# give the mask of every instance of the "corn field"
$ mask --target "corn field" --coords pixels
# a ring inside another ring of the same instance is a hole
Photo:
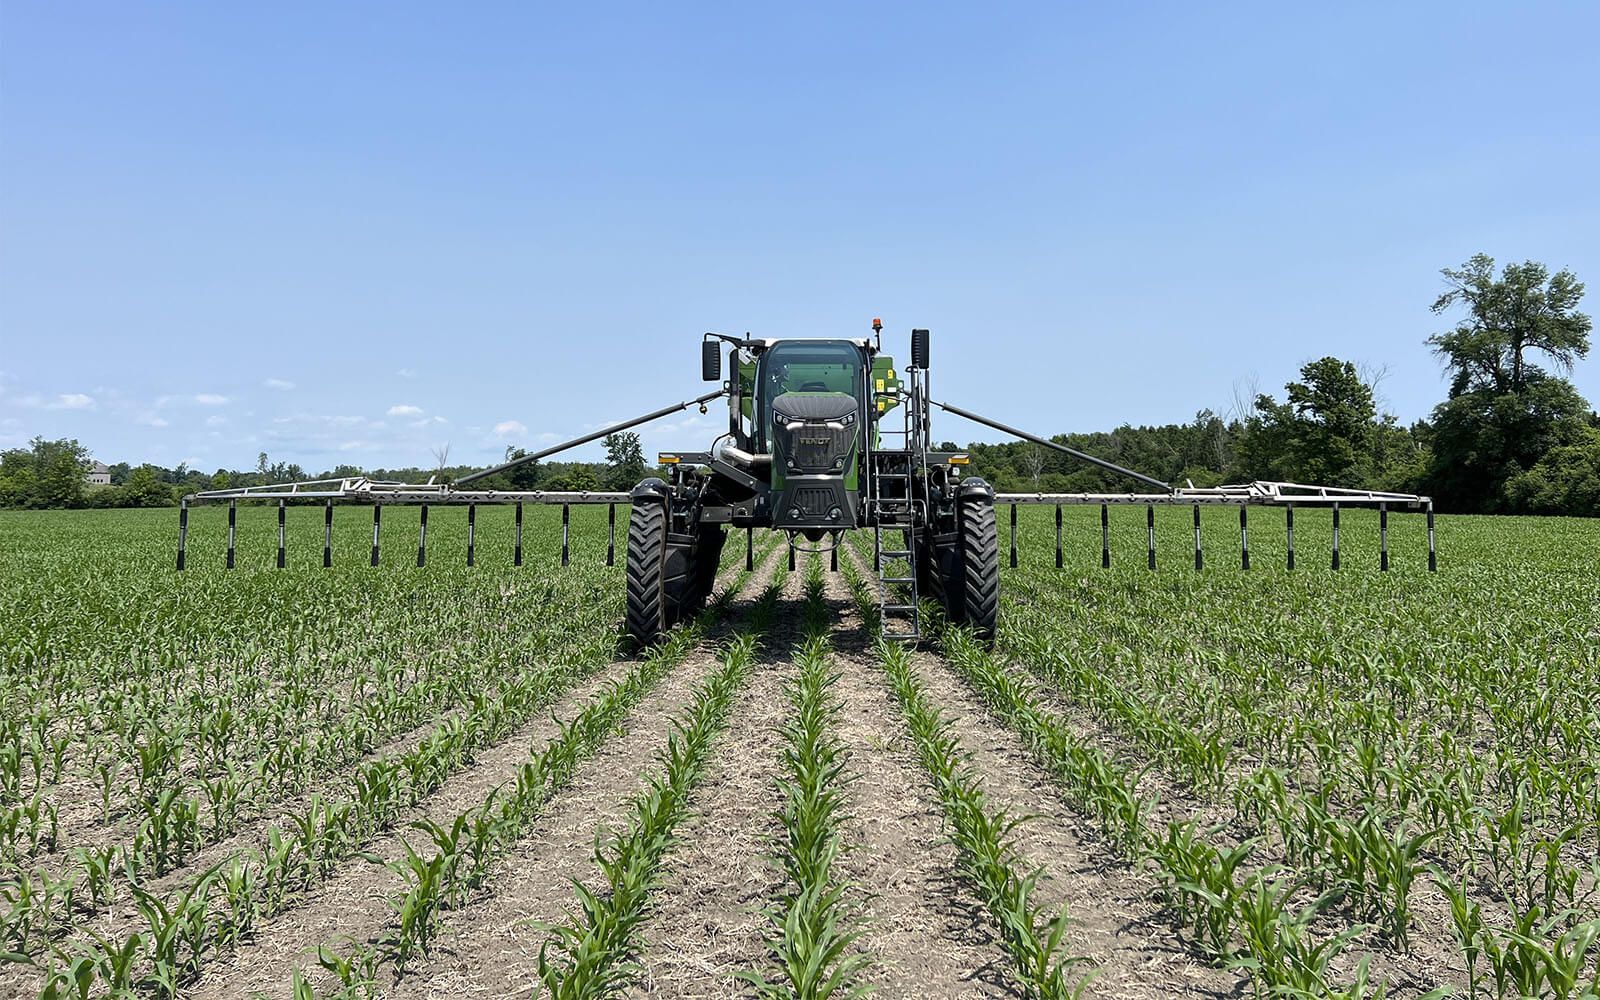
[[[860,997],[1600,998],[1600,521],[1441,517],[1439,573],[1427,573],[1421,523],[1395,518],[1390,569],[1380,572],[1375,513],[1345,511],[1341,569],[1330,565],[1323,512],[1300,512],[1296,568],[1267,518],[1251,520],[1251,568],[1241,569],[1235,513],[1207,510],[1202,571],[1186,516],[1159,524],[1152,569],[1144,510],[1115,511],[1106,569],[1098,510],[1068,511],[1058,568],[1053,510],[1022,508],[994,648],[939,622],[920,650],[879,637],[871,536],[850,537],[838,559],[789,552],[777,535],[729,539],[713,600],[658,647],[635,653],[622,637],[623,569],[608,565],[605,509],[574,510],[565,567],[558,509],[530,508],[517,567],[510,510],[480,511],[469,568],[464,511],[436,510],[424,568],[415,564],[416,525],[385,517],[383,565],[369,567],[370,521],[341,508],[325,569],[322,510],[290,509],[286,566],[278,569],[276,510],[240,508],[237,569],[223,568],[224,510],[193,512],[186,571],[175,573],[170,511],[0,513],[0,997],[738,997],[807,1000]]]

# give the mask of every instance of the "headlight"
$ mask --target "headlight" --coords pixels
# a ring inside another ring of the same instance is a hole
[[[847,426],[852,425],[855,421],[856,418],[854,412],[852,412],[845,415],[842,419],[842,423]]]
[[[780,426],[786,426],[788,422],[788,418],[785,415],[778,413],[774,415],[774,422]]]

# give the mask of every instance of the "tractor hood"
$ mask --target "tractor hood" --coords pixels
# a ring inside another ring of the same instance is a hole
[[[846,393],[828,392],[817,393],[789,392],[774,397],[772,405],[774,413],[792,420],[813,421],[840,421],[856,412],[858,401]]]

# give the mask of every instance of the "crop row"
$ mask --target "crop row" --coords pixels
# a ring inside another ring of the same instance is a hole
[[[860,980],[869,960],[854,946],[863,929],[861,911],[853,896],[856,889],[840,871],[847,790],[847,755],[834,730],[840,709],[831,691],[839,675],[831,661],[827,635],[830,625],[820,558],[812,555],[805,570],[803,616],[805,639],[796,657],[797,677],[784,688],[791,712],[781,730],[780,771],[775,785],[783,804],[776,814],[782,830],[774,856],[785,877],[784,889],[767,910],[769,969],[745,969],[743,976],[765,1000],[828,1000],[835,997],[861,997],[871,992]]]

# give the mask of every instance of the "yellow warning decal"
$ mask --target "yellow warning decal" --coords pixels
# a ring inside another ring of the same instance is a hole
[[[876,379],[876,390],[881,393],[885,391],[885,379]]]

